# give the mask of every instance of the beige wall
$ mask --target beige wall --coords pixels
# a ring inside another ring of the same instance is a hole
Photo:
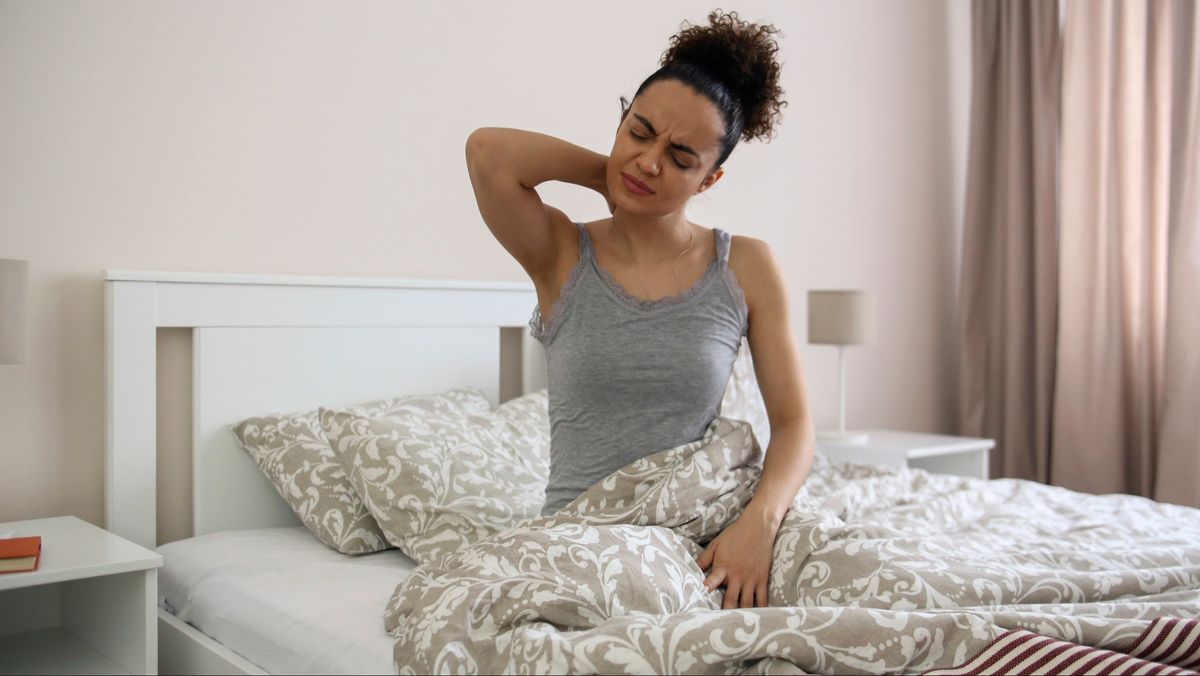
[[[104,268],[521,280],[524,274],[492,238],[477,215],[463,163],[463,142],[473,128],[491,125],[537,129],[607,153],[618,116],[618,95],[631,96],[684,18],[699,23],[709,6],[691,2],[618,2],[190,3],[3,0],[0,17],[0,257],[29,259],[31,364],[0,368],[0,521],[66,514],[103,524],[104,380],[102,272]],[[781,26],[787,109],[775,142],[738,146],[718,187],[693,201],[691,219],[769,241],[785,264],[794,321],[818,428],[836,425],[836,350],[804,344],[807,288],[870,288],[878,303],[879,343],[849,352],[849,424],[952,432],[955,418],[954,299],[966,112],[967,8],[942,2],[743,2],[721,6]],[[160,434],[167,536],[185,527],[188,334],[161,333]],[[542,196],[580,221],[608,214],[599,198],[572,186],[550,184]]]

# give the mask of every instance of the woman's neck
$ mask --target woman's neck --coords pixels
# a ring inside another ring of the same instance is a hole
[[[694,240],[694,231],[692,225],[681,211],[656,218],[646,218],[632,215],[618,208],[611,218],[613,233],[623,250],[621,253],[635,257],[633,263],[672,260]]]

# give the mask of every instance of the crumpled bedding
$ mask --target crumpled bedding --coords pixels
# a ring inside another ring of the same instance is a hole
[[[650,455],[612,474],[555,515],[535,518],[465,548],[438,566],[420,566],[397,587],[385,610],[385,628],[395,639],[394,660],[398,673],[911,673],[963,664],[1009,630],[1021,629],[1081,645],[1120,651],[1130,646],[1157,617],[1200,618],[1200,511],[1125,495],[1094,496],[1021,480],[982,481],[915,470],[827,462],[820,456],[782,524],[775,545],[767,608],[721,610],[722,591],[706,592],[696,559],[705,544],[735,520],[752,495],[760,473],[762,452],[747,423],[718,416],[699,441]]]

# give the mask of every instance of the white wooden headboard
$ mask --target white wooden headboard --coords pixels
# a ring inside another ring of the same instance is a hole
[[[531,283],[442,280],[280,276],[106,270],[106,528],[151,549],[156,545],[156,330],[165,327],[193,328],[193,533],[294,524],[299,522],[237,442],[227,426],[248,416],[342,405],[464,386],[480,387],[494,404],[545,386],[545,359],[540,344],[530,337],[527,324],[537,299]]]

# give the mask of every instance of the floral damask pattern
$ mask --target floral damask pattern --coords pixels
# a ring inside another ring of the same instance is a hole
[[[376,419],[353,411],[320,410],[320,425],[350,472],[350,481],[389,542],[420,563],[437,563],[469,545],[538,514],[544,502],[549,470],[549,427],[547,390],[543,389],[506,402],[493,411],[470,411],[437,397],[410,399],[404,411]]]
[[[321,427],[318,409],[289,415],[279,414],[249,418],[230,426],[239,442],[306,527],[324,544],[342,553],[354,555],[379,551],[390,547],[381,530],[355,491],[339,459]],[[440,396],[446,406],[467,412],[487,412],[491,405],[481,391],[475,388],[449,390]],[[377,401],[353,407],[347,410],[366,417],[384,417],[411,411],[413,397],[401,397]]]
[[[555,515],[528,519],[416,570],[398,586],[385,609],[385,627],[396,638],[394,662],[399,673],[610,673],[896,673],[960,664],[1008,629],[1023,629],[1085,645],[1122,651],[1158,616],[1200,617],[1200,511],[1127,496],[1092,496],[1019,480],[981,481],[914,470],[831,463],[818,456],[776,539],[768,609],[721,610],[721,592],[705,593],[696,558],[706,543],[737,517],[756,487],[763,452],[746,422],[718,417],[701,440],[646,457],[608,476]]]

